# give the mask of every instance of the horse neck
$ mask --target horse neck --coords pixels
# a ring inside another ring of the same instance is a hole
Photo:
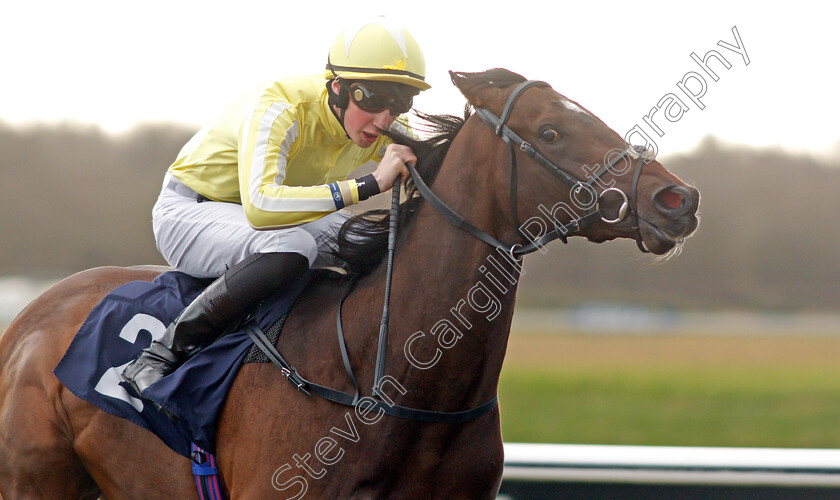
[[[396,258],[392,288],[393,336],[391,369],[413,387],[426,386],[419,393],[434,394],[440,408],[462,408],[467,404],[477,404],[495,395],[508,338],[520,268],[509,258],[482,241],[454,227],[428,203],[423,204]],[[439,197],[466,220],[492,235],[501,237],[502,216],[495,195],[493,172],[501,171],[493,163],[507,158],[501,149],[469,147],[477,142],[480,128],[468,124],[452,145],[432,188]],[[448,406],[440,399],[450,399]]]

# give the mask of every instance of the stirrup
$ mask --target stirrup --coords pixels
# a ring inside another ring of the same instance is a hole
[[[154,342],[153,346],[141,352],[138,357],[122,370],[121,377],[138,395],[142,395],[142,392],[149,387],[174,371],[177,367],[179,363],[176,357],[172,354],[172,360],[151,351],[154,347]]]
[[[154,401],[147,398],[143,395],[143,391],[173,371],[175,369],[170,369],[168,373],[164,373],[158,378],[150,383],[145,385],[142,389],[137,385],[136,377],[144,371],[156,370],[153,366],[144,362],[142,355],[130,364],[121,372],[120,376],[131,388],[143,402],[150,404],[158,411],[164,414],[169,420],[174,421],[178,420],[176,416],[171,413],[166,409]],[[136,367],[134,373],[127,373]]]

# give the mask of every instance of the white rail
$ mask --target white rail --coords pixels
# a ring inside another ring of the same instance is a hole
[[[505,460],[504,479],[549,482],[605,482],[670,484],[808,486],[840,486],[840,450],[832,449],[725,448],[699,447],[585,445],[565,445],[505,443]]]

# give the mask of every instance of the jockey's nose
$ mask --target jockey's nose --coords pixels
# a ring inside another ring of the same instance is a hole
[[[390,109],[387,108],[375,114],[374,118],[373,123],[376,127],[382,130],[388,130],[394,121],[396,116],[392,115]]]

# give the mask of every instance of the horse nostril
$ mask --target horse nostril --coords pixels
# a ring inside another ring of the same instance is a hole
[[[685,190],[676,186],[672,187],[664,188],[653,197],[659,206],[669,211],[673,211],[677,210],[683,206],[685,202]]]

